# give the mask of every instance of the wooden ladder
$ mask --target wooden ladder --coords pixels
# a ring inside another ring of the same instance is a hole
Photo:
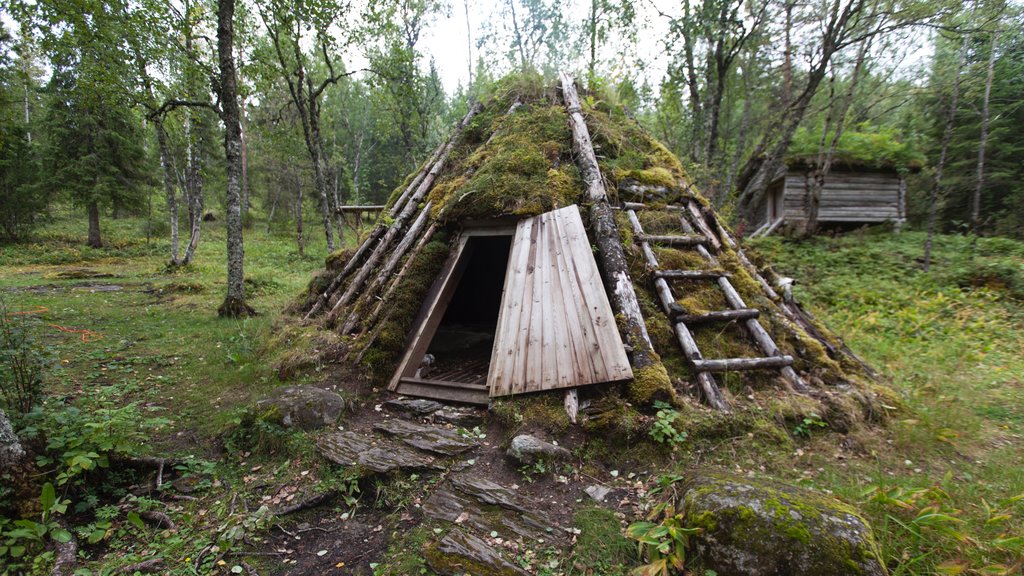
[[[729,406],[713,376],[715,372],[767,369],[780,369],[782,375],[795,391],[806,392],[807,386],[792,367],[793,357],[783,354],[759,321],[760,311],[747,306],[730,281],[728,273],[721,271],[719,261],[708,248],[717,253],[721,250],[721,244],[694,200],[688,197],[683,205],[670,205],[659,209],[679,212],[683,235],[665,236],[648,235],[644,232],[636,212],[647,208],[645,204],[627,202],[622,205],[633,228],[635,241],[641,246],[648,267],[652,272],[662,311],[669,317],[679,344],[696,375],[697,382],[707,402],[716,409],[728,411]],[[763,357],[745,358],[704,359],[689,327],[697,325],[729,321],[740,321],[762,352]],[[714,280],[722,291],[730,309],[699,314],[688,313],[677,302],[668,281],[678,279],[701,280]],[[662,270],[652,249],[651,244],[693,248],[714,269],[710,270]]]

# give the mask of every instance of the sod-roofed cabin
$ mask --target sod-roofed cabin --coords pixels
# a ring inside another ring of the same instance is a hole
[[[823,177],[817,209],[817,222],[827,228],[889,222],[899,231],[906,220],[906,174],[921,169],[922,157],[907,144],[896,139],[892,133],[847,131],[841,137],[830,163],[830,168]],[[787,229],[803,230],[812,208],[817,167],[825,162],[817,151],[819,135],[802,129],[796,136],[790,152],[774,175],[761,202],[752,212],[750,237],[756,237]]]
[[[825,398],[857,396],[867,406],[875,393],[869,372],[831,332],[774,289],[772,273],[753,264],[689,179],[678,160],[627,114],[598,97],[581,99],[571,79],[563,74],[558,84],[516,76],[499,83],[494,94],[473,105],[436,152],[392,194],[377,225],[353,251],[332,255],[325,270],[312,282],[303,315],[347,336],[347,359],[399,394],[486,405],[493,399],[552,393],[562,396],[571,418],[586,397],[616,392],[641,407],[659,400],[681,403],[686,394],[724,412],[751,396],[750,391],[806,397],[812,404]]]

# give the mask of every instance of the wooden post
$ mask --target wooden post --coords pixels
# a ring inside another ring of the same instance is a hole
[[[389,212],[394,221],[390,228],[381,221],[375,228],[368,238],[362,242],[356,252],[327,288],[304,318],[306,322],[326,307],[333,294],[338,290],[355,268],[363,264],[363,259],[372,248],[369,258],[375,258],[379,261],[380,255],[386,249],[408,217],[408,213],[415,209],[422,195],[417,196],[423,187],[423,194],[430,188],[443,166],[447,155],[454,146],[455,141],[474,116],[482,110],[482,105],[478,103],[471,107],[467,114],[454,129],[447,142],[439,147],[432,157],[396,201]],[[422,184],[432,174],[425,189]],[[412,203],[412,210],[406,205]]]
[[[632,281],[628,273],[628,266],[619,231],[609,202],[586,123],[583,117],[580,100],[571,77],[564,72],[560,75],[565,104],[569,115],[578,165],[586,190],[587,199],[591,202],[590,213],[591,225],[598,249],[598,261],[609,289],[610,301],[616,313],[622,315],[626,324],[624,338],[627,345],[632,348],[631,360],[634,367],[640,370],[661,364],[653,349]]]

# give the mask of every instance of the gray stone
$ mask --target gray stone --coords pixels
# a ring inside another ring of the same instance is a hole
[[[461,436],[454,430],[416,423],[400,419],[389,419],[375,424],[374,428],[399,439],[403,442],[415,448],[443,455],[456,455],[476,446],[476,441]]]
[[[562,447],[539,439],[530,435],[521,435],[514,437],[507,451],[508,456],[524,464],[530,464],[539,459],[544,459],[563,460],[571,458],[571,453],[566,449]]]
[[[425,555],[427,563],[433,571],[446,576],[461,576],[471,574],[475,576],[524,576],[529,574],[502,557],[499,552],[484,540],[476,536],[453,528],[438,544],[427,549]]]
[[[772,576],[780,574],[795,576],[821,576],[835,574],[856,574],[866,576],[883,576],[887,574],[869,525],[850,507],[834,499],[792,486],[717,473],[701,472],[686,480],[687,488],[676,504],[692,525],[704,529],[701,533],[692,537],[693,552],[703,568],[713,570],[720,576]]]
[[[511,490],[486,479],[464,475],[454,477],[437,489],[423,504],[422,509],[427,518],[454,523],[481,534],[497,533],[500,538],[511,539],[519,538],[532,543],[557,544],[562,542],[563,533],[542,511],[529,509]]]
[[[597,485],[587,486],[585,490],[586,494],[594,500],[602,503],[611,491],[611,489],[604,486]]]
[[[443,404],[432,400],[417,398],[407,398],[403,397],[385,402],[384,405],[388,408],[395,411],[419,417],[426,416],[444,408]]]
[[[276,390],[272,396],[256,404],[262,409],[274,409],[280,414],[280,424],[289,428],[293,427],[303,430],[312,430],[336,424],[347,406],[346,402],[339,394],[314,386],[292,386]]]
[[[484,421],[484,417],[480,410],[468,408],[458,408],[449,406],[445,406],[440,409],[432,413],[429,417],[431,421],[445,423],[466,428],[472,428],[482,425]]]
[[[317,446],[321,454],[330,461],[345,466],[357,466],[371,472],[384,474],[395,471],[438,470],[443,468],[430,456],[408,448],[397,442],[389,439],[373,439],[354,432],[336,432],[322,435],[317,440]]]
[[[4,470],[8,467],[18,462],[25,454],[23,449],[17,436],[14,432],[13,428],[4,411],[0,409],[0,471]]]

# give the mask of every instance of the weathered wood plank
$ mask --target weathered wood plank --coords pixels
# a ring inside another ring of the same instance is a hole
[[[730,310],[709,312],[704,314],[677,314],[672,317],[673,321],[682,322],[689,326],[719,322],[725,322],[758,318],[760,314],[759,310],[755,309],[740,309],[736,310]]]
[[[652,275],[657,278],[684,280],[716,279],[723,276],[728,277],[729,275],[727,272],[719,270],[655,270]]]
[[[707,237],[700,235],[654,235],[642,234],[636,236],[637,241],[675,246],[694,246],[700,244],[708,243]]]
[[[488,381],[492,397],[626,380],[633,376],[607,297],[602,288],[598,271],[577,206],[572,206],[522,221],[517,228],[509,269],[506,277],[504,302],[499,318]],[[510,300],[519,300],[522,304],[517,307]]]

